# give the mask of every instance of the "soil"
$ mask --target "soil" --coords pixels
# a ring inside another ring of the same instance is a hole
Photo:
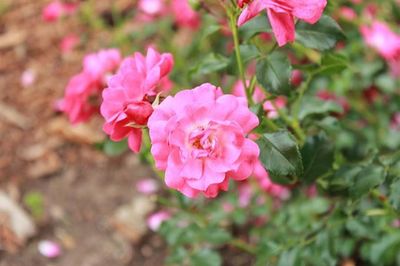
[[[82,25],[77,17],[72,16],[55,23],[44,23],[41,19],[41,10],[49,1],[12,0],[0,2],[0,189],[5,191],[20,203],[23,208],[27,209],[22,200],[24,196],[32,192],[39,192],[43,197],[45,208],[45,217],[36,222],[39,232],[14,254],[0,250],[0,266],[73,265],[97,266],[124,265],[161,265],[166,253],[165,245],[160,237],[154,234],[148,233],[138,243],[133,244],[125,239],[111,226],[110,220],[118,207],[129,202],[135,194],[135,182],[140,178],[153,176],[151,170],[141,164],[135,156],[129,152],[121,156],[111,158],[106,156],[91,144],[97,140],[94,136],[101,136],[101,121],[96,119],[84,130],[72,129],[65,118],[55,112],[53,107],[55,100],[61,98],[66,84],[71,76],[80,71],[82,58],[87,52],[96,50],[102,46],[96,40],[106,39],[108,32],[95,31]],[[62,55],[59,46],[61,40],[68,32],[86,36],[87,41],[68,55]],[[62,255],[55,259],[49,259],[39,254],[37,248],[39,241],[45,239],[54,240],[62,244]],[[37,76],[32,86],[24,87],[21,83],[21,74],[27,70],[32,71]],[[1,11],[5,5],[7,11]],[[76,134],[67,134],[72,130]]]

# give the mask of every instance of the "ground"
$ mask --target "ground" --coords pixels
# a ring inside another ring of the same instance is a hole
[[[129,202],[135,195],[135,182],[140,178],[153,176],[151,170],[139,162],[135,155],[128,153],[111,159],[94,148],[93,143],[102,136],[100,120],[93,121],[89,127],[72,129],[65,118],[55,112],[53,106],[56,99],[62,97],[64,88],[69,78],[80,70],[82,57],[86,52],[98,49],[98,42],[90,40],[105,37],[106,33],[93,33],[84,29],[88,41],[69,55],[60,55],[59,42],[64,35],[71,32],[82,33],[77,18],[68,18],[61,23],[49,24],[43,23],[40,16],[41,10],[47,1],[16,0],[0,3],[0,35],[0,189],[8,193],[27,210],[21,199],[30,192],[39,192],[43,197],[46,216],[37,222],[39,232],[14,254],[0,250],[0,266],[48,265],[97,265],[159,265],[165,255],[165,245],[158,236],[148,233],[136,244],[125,240],[122,234],[118,234],[112,224],[111,220],[117,208]],[[37,242],[44,239],[55,240],[62,244],[63,254],[54,261],[40,255],[37,250]],[[20,81],[22,73],[27,70],[33,71],[37,77],[35,81],[30,87],[23,87]],[[6,11],[1,11],[8,4]]]

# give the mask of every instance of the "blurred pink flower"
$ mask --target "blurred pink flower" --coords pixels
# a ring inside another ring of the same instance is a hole
[[[80,38],[75,34],[68,34],[70,35],[66,35],[61,41],[60,45],[60,49],[63,54],[70,53],[80,42]]]
[[[250,111],[244,98],[231,95],[223,95],[221,89],[209,84],[204,84],[191,90],[184,90],[177,93],[175,97],[168,96],[154,111],[148,122],[149,131],[152,145],[151,152],[154,156],[156,167],[162,170],[166,170],[165,179],[167,186],[176,189],[188,197],[195,197],[202,192],[206,197],[217,197],[219,190],[227,190],[229,179],[243,180],[249,177],[253,171],[254,166],[259,154],[259,149],[256,143],[245,137],[258,125],[258,118]]]
[[[273,119],[279,117],[278,112],[275,108],[274,105],[278,108],[280,109],[285,108],[286,104],[286,98],[282,96],[277,97],[275,100],[271,101],[264,101],[266,97],[265,94],[260,87],[256,86],[252,97],[253,101],[257,104],[259,103],[263,103],[263,108],[268,118]],[[246,101],[247,103],[247,99],[245,89],[242,81],[237,81],[234,85],[233,87],[232,94],[239,97],[243,97]],[[248,86],[250,81],[246,81]]]
[[[398,112],[394,114],[391,121],[391,128],[394,130],[399,130],[400,132],[400,112]]]
[[[166,5],[165,0],[139,0],[138,3],[138,7],[140,10],[141,11],[148,15],[153,16],[161,15],[164,11],[166,9]]]
[[[361,26],[360,30],[362,34],[367,45],[377,50],[382,57],[387,60],[398,60],[400,56],[400,36],[391,30],[387,24],[378,21],[374,21],[370,27],[366,26]]]
[[[345,20],[350,21],[352,21],[357,18],[357,14],[353,9],[349,7],[343,6],[344,7],[340,7],[339,12],[340,17]]]
[[[146,57],[139,53],[135,53],[134,55],[123,60],[120,68],[116,74],[109,79],[108,86],[103,92],[103,101],[101,105],[101,114],[105,119],[105,123],[103,129],[110,137],[114,141],[119,141],[128,136],[128,144],[131,150],[135,152],[139,152],[141,146],[142,134],[142,127],[146,125],[148,119],[153,111],[150,99],[155,97],[159,92],[168,91],[170,87],[167,76],[173,68],[173,59],[172,55],[167,53],[161,54],[149,47]]]
[[[198,28],[200,25],[200,17],[197,12],[194,11],[187,0],[172,0],[171,5],[172,11],[174,15],[176,23],[181,27],[188,27],[194,29]]]
[[[36,74],[33,70],[29,69],[28,69],[24,71],[21,76],[21,85],[24,87],[28,87],[32,85],[35,82],[36,78]]]
[[[297,69],[296,69],[292,71],[291,80],[292,85],[296,87],[300,86],[303,80],[303,75],[301,71]]]
[[[38,242],[38,249],[40,254],[48,258],[55,258],[61,255],[61,249],[60,245],[55,242],[46,240],[45,240]]]
[[[263,107],[264,111],[267,113],[267,117],[271,119],[274,119],[279,117],[279,113],[278,110],[286,107],[287,100],[286,99],[284,96],[278,96],[276,99],[269,101],[264,102]]]
[[[119,65],[121,58],[119,51],[115,49],[107,49],[99,52],[87,55],[84,59],[82,72],[71,78],[66,88],[64,98],[57,102],[56,107],[61,111],[67,114],[71,123],[74,124],[87,121],[94,113],[98,112],[99,104],[94,100],[99,97],[101,92],[105,86],[106,78],[107,74],[115,70]]]
[[[331,92],[327,90],[321,90],[317,92],[317,97],[322,100],[327,101],[331,101],[335,102],[340,105],[343,109],[343,112],[340,114],[335,114],[338,115],[343,115],[347,113],[350,109],[350,105],[345,97],[338,96]]]
[[[159,188],[158,183],[154,180],[150,178],[146,178],[146,179],[139,180],[136,184],[136,188],[138,192],[145,194],[153,194],[157,192]]]
[[[57,20],[62,16],[67,15],[69,15],[74,14],[78,7],[78,4],[70,3],[64,3],[58,0],[54,0],[56,1],[53,1],[44,8],[42,12],[42,19],[47,22],[53,22]]]
[[[311,24],[316,23],[320,18],[327,4],[327,0],[305,0],[301,1],[295,0],[288,0],[284,1],[278,0],[239,0],[238,3],[240,7],[247,3],[238,19],[238,26],[242,25],[257,15],[262,11],[266,10],[273,31],[279,45],[282,46],[289,42],[293,42],[295,39],[295,28],[294,19],[297,18]]]
[[[244,208],[246,208],[250,204],[253,193],[251,186],[249,183],[250,182],[240,182],[238,187],[238,191],[239,195],[238,200],[239,207]]]
[[[167,211],[162,210],[152,214],[148,217],[147,222],[148,227],[153,231],[158,231],[158,230],[163,222],[168,220],[171,218],[171,214]]]
[[[272,196],[276,197],[280,199],[285,200],[289,198],[290,196],[290,191],[287,187],[276,184],[271,181],[268,173],[262,165],[260,161],[258,161],[255,166],[253,174],[262,189]]]

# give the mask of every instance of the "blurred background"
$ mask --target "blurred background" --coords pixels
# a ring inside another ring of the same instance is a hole
[[[85,54],[110,45],[111,33],[109,29],[113,23],[112,10],[131,10],[135,2],[130,0],[114,1],[85,1],[80,3],[81,14],[63,16],[62,20],[47,22],[41,12],[51,1],[33,0],[0,0],[0,262],[0,266],[45,265],[159,265],[164,256],[164,244],[160,238],[148,232],[145,215],[156,208],[151,198],[136,195],[135,183],[140,179],[151,177],[152,172],[140,164],[139,159],[132,153],[111,157],[92,147],[105,138],[101,130],[101,118],[92,119],[90,123],[72,127],[67,119],[54,111],[55,101],[63,96],[64,89],[70,77],[81,70],[82,60]],[[66,2],[73,5],[78,2]]]

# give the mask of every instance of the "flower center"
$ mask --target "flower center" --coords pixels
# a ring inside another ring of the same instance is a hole
[[[218,141],[216,137],[216,129],[212,128],[209,126],[205,127],[203,126],[199,126],[192,131],[189,135],[189,143],[192,149],[191,155],[195,158],[199,158],[212,157],[216,156],[216,153]]]

